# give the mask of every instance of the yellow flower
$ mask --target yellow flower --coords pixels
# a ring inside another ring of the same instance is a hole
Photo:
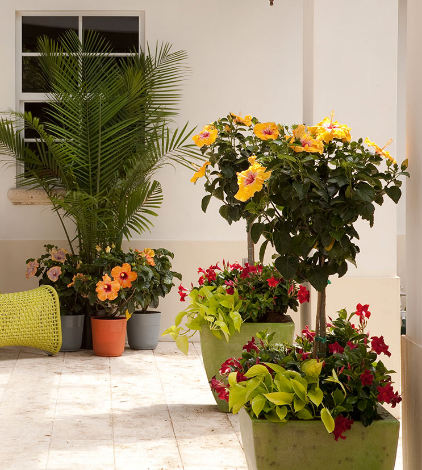
[[[105,249],[106,253],[110,253],[111,251],[110,245],[109,247],[108,245]]]
[[[366,138],[364,142],[369,146],[375,148],[375,153],[379,154],[379,155],[383,156],[391,161],[395,164],[396,160],[393,158],[389,152],[384,150],[387,146],[391,144],[393,140],[391,139],[381,148],[373,142],[368,139],[370,138]]]
[[[95,245],[97,246],[95,247],[97,252],[103,251],[102,250],[102,249],[99,245]]]
[[[211,164],[210,163],[209,161],[208,161],[203,164],[203,165],[193,176],[190,181],[194,183],[196,183],[197,179],[198,179],[204,176],[206,171],[206,166]]]
[[[328,143],[334,139],[341,139],[339,140],[350,142],[351,138],[350,131],[352,129],[345,125],[339,124],[338,121],[333,121],[334,111],[332,111],[330,118],[326,117],[319,123],[315,126],[309,127],[308,131],[318,139]]]
[[[213,125],[207,125],[205,126],[204,126],[200,134],[193,136],[192,138],[197,146],[201,147],[205,145],[210,145],[216,140],[218,132]]]
[[[231,115],[236,123],[242,124],[249,127],[250,126],[252,125],[252,117],[251,115],[247,115],[243,118],[240,116],[236,115],[233,113],[231,113]]]
[[[294,129],[292,136],[286,136],[286,138],[290,139],[290,143],[293,143],[298,140],[300,141],[301,145],[292,145],[291,148],[296,152],[303,152],[318,153],[322,154],[324,150],[324,145],[322,141],[315,139],[313,139],[311,135],[307,133],[305,125],[301,124]]]
[[[239,191],[236,193],[235,198],[243,202],[251,198],[254,194],[262,189],[264,181],[266,181],[271,175],[271,171],[265,173],[266,168],[262,166],[258,163],[256,163],[256,157],[252,155],[248,160],[251,166],[246,170],[240,173],[237,173],[238,179]]]
[[[273,122],[269,122],[265,123],[259,123],[254,126],[254,134],[262,140],[266,140],[275,139],[278,137],[279,133],[277,125]]]

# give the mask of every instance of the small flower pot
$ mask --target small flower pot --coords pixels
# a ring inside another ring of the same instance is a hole
[[[135,350],[154,349],[157,347],[159,338],[161,314],[160,312],[152,311],[143,312],[139,311],[135,311],[127,323],[127,335],[130,348]]]
[[[272,470],[276,469],[291,470],[394,470],[399,434],[400,423],[388,411],[380,407],[381,419],[373,421],[370,426],[365,427],[359,422],[354,422],[351,429],[345,432],[346,440],[339,439],[337,443],[333,435],[328,433],[320,420],[290,420],[286,423],[274,423],[267,420],[252,418],[243,408],[239,413],[239,418],[242,441],[249,470]]]
[[[82,314],[78,315],[61,315],[62,341],[62,345],[60,351],[65,352],[77,351],[81,348],[83,331],[84,329],[84,321],[85,315]]]
[[[91,317],[92,331],[93,349],[95,355],[106,357],[117,357],[122,355],[125,346],[126,328],[127,321],[125,317]]]
[[[285,323],[242,323],[240,332],[237,332],[230,337],[228,342],[224,339],[219,339],[213,335],[208,328],[203,327],[200,333],[202,355],[204,365],[208,380],[209,382],[213,376],[218,376],[219,370],[223,362],[232,357],[238,358],[242,356],[243,346],[255,336],[257,332],[267,329],[269,333],[275,332],[274,342],[288,342],[292,344],[295,326],[293,322],[287,322]],[[218,398],[217,394],[213,393],[217,404],[221,412],[228,412],[229,410],[227,402]]]

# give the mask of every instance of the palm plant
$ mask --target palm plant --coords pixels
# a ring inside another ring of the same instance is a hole
[[[72,252],[78,250],[83,260],[91,263],[95,255],[95,247],[114,244],[120,250],[123,237],[129,238],[131,232],[142,233],[151,226],[151,217],[156,216],[163,197],[160,184],[152,178],[154,173],[165,164],[176,162],[190,166],[192,159],[201,158],[187,141],[190,134],[186,125],[180,130],[170,131],[171,120],[177,113],[177,105],[180,98],[180,85],[187,72],[184,62],[186,55],[185,51],[171,52],[171,45],[165,44],[152,51],[117,59],[111,55],[111,46],[95,32],[88,32],[81,43],[76,33],[69,31],[57,42],[44,37],[39,40],[40,60],[49,100],[48,123],[28,113],[11,112],[0,120],[0,150],[2,154],[15,157],[25,168],[17,177],[19,185],[45,189],[64,228]],[[36,146],[30,146],[23,138],[24,129],[36,131]],[[75,228],[75,235],[66,230],[65,219],[71,219]]]

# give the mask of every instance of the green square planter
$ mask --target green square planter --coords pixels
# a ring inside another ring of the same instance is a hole
[[[354,422],[351,429],[345,433],[346,439],[336,442],[332,434],[327,433],[326,429],[321,421],[290,420],[286,423],[274,423],[264,420],[253,418],[243,409],[239,413],[240,426],[243,446],[249,470],[394,470],[399,434],[400,423],[390,413],[383,408],[379,408],[382,419],[374,421],[369,427],[365,427],[359,422]]]
[[[222,363],[232,357],[238,358],[242,356],[242,348],[252,337],[256,337],[257,332],[268,329],[269,333],[275,332],[274,341],[279,343],[286,342],[292,343],[295,326],[293,322],[288,322],[284,323],[243,323],[241,326],[241,331],[236,333],[230,337],[228,342],[224,339],[219,339],[213,335],[209,329],[204,327],[200,332],[201,346],[203,361],[208,380],[209,382],[213,376],[217,376]],[[220,410],[227,413],[229,410],[227,402],[218,398],[218,396],[213,392],[217,404]]]

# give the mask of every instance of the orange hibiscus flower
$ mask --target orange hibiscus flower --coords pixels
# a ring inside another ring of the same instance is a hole
[[[259,123],[254,126],[254,134],[262,140],[273,140],[277,138],[279,134],[278,128],[275,122],[269,122],[265,123]]]
[[[120,288],[120,284],[117,280],[112,281],[110,277],[107,274],[103,276],[103,280],[98,282],[96,285],[96,290],[98,298],[101,301],[109,300],[113,300],[117,298]]]
[[[366,138],[364,142],[365,143],[369,146],[373,147],[375,149],[375,153],[380,154],[378,155],[383,156],[391,161],[393,162],[391,163],[396,163],[396,161],[391,155],[388,151],[384,150],[387,146],[391,144],[393,140],[392,139],[385,145],[381,148],[373,142]]]
[[[210,162],[208,161],[204,163],[202,167],[200,167],[198,171],[194,174],[190,181],[194,183],[196,183],[197,180],[202,177],[205,176],[206,168],[206,166],[210,165]]]
[[[135,281],[137,278],[137,273],[133,272],[129,263],[124,263],[121,267],[117,266],[112,269],[111,274],[114,280],[119,282],[120,286],[123,288],[128,288],[132,287],[132,281]]]
[[[205,126],[204,126],[200,134],[193,136],[192,138],[197,146],[201,147],[205,145],[210,145],[216,140],[218,132],[213,125],[207,125]]]
[[[300,141],[300,145],[292,145],[291,148],[296,152],[303,152],[318,153],[322,154],[324,150],[324,145],[322,140],[313,139],[311,135],[307,133],[305,125],[301,124],[293,130],[293,136],[286,136],[287,139],[290,139],[290,143],[293,143],[298,140]]]
[[[252,117],[251,115],[247,115],[243,118],[240,116],[236,115],[233,113],[231,113],[231,115],[234,119],[235,122],[239,124],[242,124],[249,127],[250,126],[252,125]]]

